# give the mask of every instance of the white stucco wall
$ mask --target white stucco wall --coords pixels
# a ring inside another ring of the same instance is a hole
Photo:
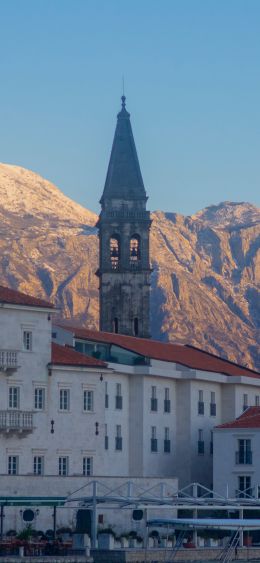
[[[221,495],[227,495],[232,498],[236,496],[236,491],[239,487],[238,476],[251,476],[251,487],[254,489],[253,494],[258,494],[256,489],[260,483],[260,458],[259,454],[260,448],[260,429],[230,429],[215,429],[214,434],[214,451],[213,460],[214,464],[213,477],[213,481],[214,489]],[[238,439],[250,439],[252,452],[252,464],[236,464],[236,453],[238,450]]]

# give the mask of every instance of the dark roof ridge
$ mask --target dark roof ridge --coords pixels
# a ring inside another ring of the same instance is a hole
[[[254,405],[253,407],[253,405],[248,407],[237,418],[237,420],[243,418],[248,418],[246,419],[257,417],[255,416],[259,416],[260,412],[260,405],[259,407]],[[255,411],[256,408],[257,412],[252,412],[252,414],[250,414],[251,411]]]
[[[212,357],[217,359],[228,363],[231,365],[245,369],[252,372],[254,374],[260,374],[258,371],[254,370],[251,368],[244,365],[239,364],[230,360],[226,358],[224,358],[213,353],[202,349],[190,344],[186,344],[183,346],[190,348],[191,348],[205,354],[212,356]]]
[[[54,308],[54,304],[40,298],[35,297],[25,293],[18,290],[13,289],[6,286],[0,285],[0,302],[4,304],[10,304],[17,305],[28,306],[53,309]]]
[[[223,374],[227,376],[245,376],[260,379],[260,373],[238,365],[213,355],[205,351],[190,346],[168,342],[164,342],[131,336],[92,330],[78,326],[74,326],[59,323],[58,326],[73,333],[77,338],[116,345],[120,347],[134,352],[142,356],[160,361],[173,363],[185,366],[186,368],[207,372]]]
[[[259,427],[260,423],[260,406],[257,406],[253,405],[248,407],[246,407],[248,408],[239,415],[239,416],[232,420],[221,424],[216,426],[215,428],[221,428],[225,429],[236,428],[247,428],[248,423],[253,429],[254,425],[253,427],[254,420],[256,420],[256,427]]]
[[[107,368],[107,363],[94,357],[83,354],[77,351],[71,347],[66,345],[62,345],[54,342],[52,342],[52,352],[51,365],[59,365],[80,367],[103,368]]]

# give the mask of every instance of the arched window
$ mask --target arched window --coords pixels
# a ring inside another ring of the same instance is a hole
[[[119,236],[115,235],[113,235],[110,239],[110,256],[111,266],[113,270],[117,270],[119,266],[120,252],[120,241]]]
[[[138,336],[139,328],[139,322],[137,316],[135,319],[134,317],[133,328],[134,336]]]
[[[113,320],[113,332],[117,334],[118,333],[119,327],[118,319],[116,316]]]
[[[140,246],[140,239],[139,235],[136,234],[132,236],[130,240],[130,263],[135,263],[139,261],[141,257]]]

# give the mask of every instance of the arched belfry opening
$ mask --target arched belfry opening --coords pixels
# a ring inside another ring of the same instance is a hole
[[[110,260],[111,266],[113,270],[117,270],[119,268],[120,252],[120,238],[119,236],[114,234],[110,239]]]
[[[132,236],[130,240],[130,249],[129,247],[130,253],[130,263],[132,264],[136,264],[140,262],[141,257],[141,253],[140,236],[137,234],[136,234]]]
[[[101,210],[98,222],[100,252],[98,275],[100,279],[99,293],[100,299],[100,330],[146,338],[150,337],[150,277],[151,271],[149,259],[149,235],[151,223],[150,214],[146,209],[147,198],[139,163],[130,121],[130,115],[126,109],[126,98],[122,95],[122,107],[117,116],[117,122],[105,184],[101,200]]]

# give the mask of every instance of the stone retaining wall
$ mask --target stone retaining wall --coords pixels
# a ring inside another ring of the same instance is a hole
[[[91,553],[95,563],[165,563],[173,561],[173,550],[169,549],[132,549],[122,550],[92,550]],[[223,550],[219,548],[203,548],[199,549],[180,549],[176,554],[174,558],[174,562],[180,561],[183,562],[187,561],[190,562],[202,561],[206,563],[217,560]],[[244,561],[253,560],[256,562],[260,562],[260,548],[244,548],[246,547],[237,549],[236,559],[233,559],[233,563],[236,561]]]

